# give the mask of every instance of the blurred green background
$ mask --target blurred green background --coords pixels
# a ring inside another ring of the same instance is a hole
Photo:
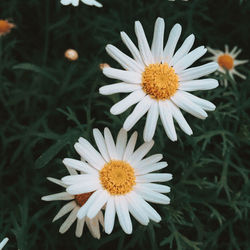
[[[206,0],[172,1],[164,0],[99,0],[105,6],[101,9],[81,4],[77,8],[70,6],[64,7],[56,0],[0,0],[0,19],[11,19],[18,26],[9,34],[0,38],[0,110],[1,114],[0,131],[1,140],[0,181],[0,240],[7,236],[11,239],[5,249],[35,250],[86,249],[219,249],[223,250],[238,249],[250,249],[249,233],[250,229],[249,210],[250,206],[249,157],[250,132],[249,63],[238,68],[247,76],[247,80],[230,81],[228,88],[220,86],[214,90],[195,93],[215,103],[217,107],[216,112],[210,112],[208,118],[203,121],[186,114],[185,115],[194,132],[194,136],[187,136],[178,128],[178,142],[173,143],[167,137],[160,122],[155,137],[156,144],[151,153],[163,153],[169,165],[165,171],[172,173],[175,178],[170,182],[171,190],[171,204],[154,206],[162,216],[162,221],[158,224],[151,222],[147,228],[134,221],[134,232],[129,237],[123,233],[118,223],[111,235],[102,234],[101,240],[95,240],[86,229],[81,239],[74,237],[75,223],[65,235],[60,235],[58,229],[65,217],[52,224],[53,217],[65,202],[42,202],[41,196],[61,191],[60,187],[46,181],[47,176],[61,178],[67,173],[61,161],[65,157],[77,157],[72,145],[80,135],[92,141],[92,128],[97,127],[102,129],[106,126],[110,127],[115,136],[130,110],[119,116],[112,116],[109,112],[110,107],[123,96],[116,95],[105,97],[98,94],[98,87],[114,81],[104,77],[99,68],[100,63],[106,62],[113,66],[119,66],[105,53],[105,45],[111,43],[128,53],[119,36],[119,32],[125,30],[135,42],[135,35],[133,29],[135,20],[140,20],[151,43],[155,19],[160,16],[166,20],[166,38],[171,27],[177,22],[184,26],[180,41],[193,32],[196,37],[195,46],[203,45],[218,49],[224,49],[224,44],[228,44],[231,48],[236,45],[244,50],[238,59],[248,59],[250,55],[249,42],[250,2],[237,0],[218,1]],[[79,61],[68,62],[64,57],[64,51],[69,48],[75,48],[79,54]],[[141,133],[145,118],[134,127]],[[142,133],[138,141],[142,142]]]

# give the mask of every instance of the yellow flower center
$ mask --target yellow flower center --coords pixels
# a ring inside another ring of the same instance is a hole
[[[104,166],[99,173],[99,177],[102,185],[104,189],[105,189],[112,195],[122,195],[127,193],[130,192],[135,184],[135,175],[134,170],[131,166],[131,165],[126,162],[118,160],[111,160],[111,161],[104,165]]]
[[[9,21],[3,20],[0,19],[0,35],[3,34],[8,33],[14,26],[14,24],[7,22]]]
[[[153,98],[158,100],[161,99],[166,100],[164,99],[169,99],[177,90],[179,85],[178,82],[178,77],[173,68],[171,67],[166,63],[162,64],[150,64],[149,66],[145,67],[145,70],[142,75],[142,81],[141,85],[144,92],[151,96]]]
[[[234,65],[234,60],[231,55],[227,54],[224,54],[218,57],[218,64],[222,67],[228,70],[232,69]]]
[[[76,202],[78,206],[82,207],[87,201],[89,198],[93,193],[94,192],[88,192],[90,193],[85,193],[77,195],[75,195],[75,202]]]

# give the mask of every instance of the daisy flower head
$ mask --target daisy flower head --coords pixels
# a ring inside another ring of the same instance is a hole
[[[106,49],[109,55],[117,61],[125,70],[111,68],[104,68],[103,72],[107,77],[119,80],[121,82],[101,87],[98,91],[104,95],[108,95],[116,93],[131,93],[125,98],[112,106],[110,112],[115,115],[121,114],[131,106],[137,104],[133,111],[127,118],[124,123],[123,128],[127,131],[131,129],[142,116],[147,113],[147,117],[144,132],[144,140],[149,141],[153,138],[159,115],[167,135],[172,141],[176,141],[177,137],[174,122],[174,118],[185,133],[191,135],[192,131],[181,112],[179,108],[201,119],[205,119],[207,115],[206,111],[214,111],[215,105],[188,92],[199,90],[206,90],[216,88],[218,84],[217,80],[208,78],[202,79],[197,79],[215,71],[218,67],[217,63],[213,62],[200,66],[189,68],[193,63],[205,54],[207,50],[201,46],[189,52],[194,42],[194,34],[187,37],[181,47],[175,52],[175,49],[181,33],[181,25],[175,24],[171,30],[165,47],[163,47],[164,39],[164,32],[165,24],[163,18],[157,18],[155,26],[152,45],[150,49],[142,26],[139,21],[135,21],[135,31],[138,41],[138,49],[125,32],[121,32],[121,38],[132,54],[133,58],[128,56],[112,45],[107,45]]]
[[[8,34],[11,30],[12,29],[16,26],[15,25],[7,20],[0,19],[0,37],[5,35]]]
[[[98,7],[102,7],[102,4],[95,0],[62,0],[60,1],[62,5],[69,5],[71,4],[76,7],[77,6],[78,6],[80,1],[87,5],[92,6]]]
[[[80,193],[76,195],[71,195],[67,191],[58,193],[42,197],[42,200],[46,201],[50,201],[59,200],[70,201],[62,207],[56,215],[53,220],[53,222],[64,216],[66,214],[70,212],[69,216],[67,218],[61,226],[59,232],[63,234],[70,228],[73,223],[77,220],[76,230],[75,233],[76,237],[81,237],[83,232],[85,222],[90,232],[94,238],[100,239],[100,233],[99,222],[103,227],[103,215],[101,210],[91,219],[84,217],[78,219],[76,215],[80,209],[88,200],[92,196],[92,192],[83,193],[83,194]],[[60,180],[54,178],[48,177],[47,179],[52,182],[67,189],[68,185],[67,185]],[[79,176],[78,172],[75,170],[67,167],[68,170],[71,176]]]
[[[2,250],[5,245],[6,245],[9,240],[8,238],[4,238],[0,243],[0,250]]]
[[[63,161],[66,166],[84,172],[85,174],[63,177],[62,181],[69,186],[66,191],[73,195],[92,192],[93,193],[86,203],[78,210],[77,217],[80,219],[86,217],[90,219],[94,218],[104,206],[105,207],[104,226],[105,232],[109,234],[113,231],[116,213],[117,214],[119,222],[124,232],[128,234],[132,234],[132,224],[130,214],[142,225],[147,225],[151,219],[156,222],[162,220],[160,216],[152,206],[148,202],[163,204],[169,204],[170,199],[161,193],[170,193],[170,187],[152,182],[165,182],[172,179],[172,175],[165,173],[150,173],[167,167],[167,162],[159,162],[162,158],[162,154],[156,154],[146,158],[143,157],[150,151],[154,143],[153,141],[146,142],[135,150],[137,136],[137,132],[134,132],[127,142],[127,132],[123,129],[121,129],[115,142],[109,129],[104,128],[104,137],[98,129],[93,130],[94,139],[98,148],[99,152],[84,138],[80,138],[74,146],[76,150],[81,157],[81,161],[72,159],[64,159]]]
[[[248,60],[240,60],[236,59],[238,55],[242,52],[242,50],[237,48],[237,46],[235,46],[230,52],[228,45],[225,45],[225,49],[224,51],[218,50],[213,49],[208,47],[208,51],[214,55],[205,60],[217,62],[219,66],[218,71],[224,74],[228,72],[230,77],[234,80],[234,74],[243,79],[247,79],[246,78],[243,74],[239,73],[236,69],[237,66],[244,64],[248,62]],[[222,80],[222,85],[227,86],[228,84],[228,80],[224,78],[223,82]]]

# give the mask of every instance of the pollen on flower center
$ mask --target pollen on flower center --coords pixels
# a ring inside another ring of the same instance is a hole
[[[166,63],[163,64],[150,64],[149,66],[145,67],[145,69],[142,75],[142,81],[141,85],[143,90],[154,99],[164,99],[162,100],[168,99],[175,93],[178,88],[179,84],[178,83],[178,77],[173,68]]]
[[[227,54],[224,54],[218,57],[218,64],[222,67],[228,70],[232,69],[234,65],[234,60],[231,55]]]
[[[112,195],[121,195],[130,192],[135,184],[135,175],[134,170],[131,166],[131,165],[126,162],[118,160],[111,160],[111,161],[104,165],[104,166],[99,173],[99,175],[100,181],[104,189],[105,189]]]
[[[75,195],[75,202],[76,202],[78,206],[82,207],[87,201],[89,198],[93,193],[94,192],[87,192],[89,193],[78,194],[80,195]]]

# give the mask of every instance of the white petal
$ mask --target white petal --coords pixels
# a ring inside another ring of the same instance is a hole
[[[249,60],[234,60],[234,67],[240,65],[247,63]]]
[[[108,192],[106,190],[102,190],[104,191],[98,195],[93,203],[89,208],[88,213],[87,211],[87,216],[89,219],[93,219],[95,217],[105,204],[106,203],[109,196]]]
[[[59,2],[63,5],[67,5],[71,4],[71,0],[62,0]]]
[[[176,73],[178,74],[189,67],[190,66],[197,60],[204,55],[207,51],[208,50],[203,47],[205,46],[200,46],[189,53],[176,63],[173,67]]]
[[[49,201],[62,200],[70,200],[74,199],[74,196],[73,196],[66,192],[60,192],[62,193],[58,193],[46,196],[43,196],[41,199],[45,201]]]
[[[105,163],[105,162],[102,156],[94,149],[90,143],[86,143],[87,141],[82,138],[81,142],[80,140],[79,142],[81,143],[76,143],[74,146],[75,149],[82,158],[83,158],[95,168],[99,170],[99,168],[100,170]]]
[[[75,207],[72,211],[68,217],[61,226],[59,230],[59,232],[63,234],[64,233],[67,231],[74,222],[76,219],[77,218],[76,215],[79,209],[79,207]]]
[[[133,111],[126,119],[124,123],[123,128],[127,131],[129,131],[136,123],[149,109],[152,103],[153,102],[151,98],[147,95],[137,104]]]
[[[143,135],[144,141],[148,142],[148,141],[152,140],[153,136],[154,136],[157,123],[159,115],[159,111],[158,104],[155,100],[150,107],[150,108],[147,115],[146,123],[144,129]]]
[[[7,237],[3,239],[0,243],[0,249],[1,249],[6,245],[9,240]]]
[[[100,239],[100,230],[99,225],[98,218],[96,217],[92,219],[90,219],[86,217],[86,223],[88,227],[90,232],[94,238]]]
[[[187,81],[199,78],[208,74],[212,73],[217,70],[218,66],[218,64],[214,62],[209,62],[211,63],[204,64],[204,65],[191,68],[185,70],[179,74],[179,81]]]
[[[62,207],[56,215],[53,220],[53,222],[64,216],[66,214],[73,210],[77,205],[76,205],[75,201],[72,201],[68,203]]]
[[[130,51],[135,60],[136,61],[143,66],[144,66],[144,63],[142,59],[139,51],[135,45],[125,32],[122,32],[120,33],[122,40],[127,47]]]
[[[66,176],[62,178],[63,183],[67,184],[68,185],[69,185],[86,182],[94,182],[98,180],[98,175],[84,174],[80,174],[78,175],[71,176]]]
[[[207,116],[207,114],[202,108],[191,101],[183,95],[182,94],[181,92],[177,91],[174,96],[171,97],[171,100],[178,106],[182,109],[196,117],[201,119],[205,119]]]
[[[84,224],[85,223],[85,219],[83,218],[84,219],[79,220],[81,219],[77,219],[77,224],[75,233],[76,237],[80,238],[82,236]]]
[[[136,166],[146,154],[150,151],[154,144],[154,141],[152,140],[148,142],[146,142],[139,147],[131,156],[131,157],[127,159],[130,164],[135,167],[136,167]]]
[[[155,64],[156,63],[161,63],[163,55],[163,45],[164,35],[165,23],[163,18],[160,18],[158,17],[155,23],[154,33],[152,45],[151,49]]]
[[[175,64],[189,52],[194,43],[195,37],[192,33],[191,35],[186,38],[182,45],[177,51],[174,55],[169,63],[170,66],[173,66]]]
[[[187,122],[184,117],[182,113],[178,107],[171,101],[170,100],[170,105],[172,114],[174,118],[180,127],[186,134],[191,135],[193,134],[192,130]]]
[[[167,100],[164,100],[166,101],[159,101],[159,111],[161,120],[164,128],[167,135],[170,139],[170,140],[175,141],[177,140],[177,136],[173,120],[173,118],[171,110],[169,103],[171,101]]]
[[[99,129],[95,129],[97,128],[93,129],[93,135],[97,146],[99,151],[104,159],[105,159],[106,162],[109,162],[110,160],[110,156],[109,156],[107,148],[106,143],[102,134]]]
[[[66,165],[66,166],[77,170],[88,174],[97,174],[98,172],[94,168],[90,166],[86,163],[82,161],[77,160],[69,158],[64,158],[63,160],[63,164]]]
[[[152,63],[153,63],[153,57],[146,37],[142,26],[140,22],[138,21],[136,21],[135,24],[135,32],[138,40],[138,44],[141,56],[145,64],[148,65]]]
[[[172,58],[178,41],[181,34],[181,32],[182,28],[180,24],[175,24],[171,30],[169,35],[168,40],[163,52],[163,62],[169,63],[170,62]]]
[[[136,168],[144,167],[145,166],[154,164],[160,161],[163,157],[163,155],[161,154],[156,154],[152,155],[142,160],[137,164]]]
[[[111,195],[108,199],[106,206],[105,212],[104,225],[105,231],[108,235],[109,234],[112,232],[114,226],[115,218],[115,208],[114,199]]]
[[[111,114],[116,115],[120,114],[127,110],[128,108],[137,103],[141,100],[143,99],[146,94],[143,90],[140,89],[133,92],[126,97],[125,98],[114,105],[112,106],[110,110]]]
[[[115,199],[115,205],[119,221],[120,224],[122,228],[125,233],[130,234],[132,233],[132,224],[129,213],[128,209],[127,202],[123,196],[116,196]]]
[[[144,68],[134,60],[122,52],[114,46],[109,44],[109,45],[106,46],[106,50],[109,55],[114,59],[125,69],[129,71],[134,71],[140,73],[144,70]]]
[[[79,5],[79,0],[72,0],[72,5],[75,6],[75,7]]]
[[[207,111],[214,111],[216,107],[214,104],[209,101],[206,100],[198,97],[190,93],[183,91],[181,91],[183,96],[184,96],[190,100],[192,102],[199,106],[203,109]]]
[[[122,160],[123,158],[124,153],[126,148],[127,138],[127,133],[125,129],[124,131],[123,127],[119,132],[117,137],[116,144],[117,158]]]
[[[105,141],[109,155],[111,160],[114,159],[118,159],[117,157],[117,153],[115,144],[111,133],[109,129],[106,127],[104,130],[104,135]]]
[[[137,175],[142,175],[152,172],[165,168],[168,165],[167,162],[160,162],[150,165],[145,166],[138,168],[137,166],[136,171]]]
[[[101,188],[101,184],[100,184],[99,180],[94,180],[96,181],[90,180],[92,181],[87,181],[83,183],[80,183],[69,186],[66,190],[67,190],[67,192],[73,195],[75,195],[85,193],[92,192],[100,188]]]
[[[172,179],[172,174],[158,173],[151,173],[153,174],[149,174],[138,176],[136,178],[136,182],[140,183],[151,182],[164,182],[168,181]]]
[[[120,80],[124,82],[132,83],[137,84],[141,83],[141,74],[137,72],[131,71],[121,70],[109,67],[105,67],[103,70],[104,75],[110,78]]]
[[[136,143],[137,139],[138,133],[135,131],[130,138],[128,142],[124,153],[123,160],[126,161],[130,158],[133,153]]]
[[[104,219],[102,211],[99,211],[99,213],[97,215],[98,220],[100,224],[104,227]]]
[[[47,177],[47,179],[53,183],[54,183],[61,186],[65,188],[68,186],[62,182],[62,181],[51,177]]]
[[[137,84],[119,83],[115,83],[117,84],[112,84],[104,86],[99,89],[99,93],[103,95],[110,95],[118,93],[129,93],[139,89],[141,89],[141,85]]]
[[[169,193],[170,191],[170,187],[165,185],[158,184],[152,183],[144,183],[142,184],[137,184],[138,189],[139,188],[142,187],[146,188],[145,187],[153,191],[161,193]]]
[[[181,82],[179,83],[179,87],[178,89],[185,91],[191,91],[204,90],[208,90],[216,88],[219,85],[217,80],[213,79],[207,78],[208,79],[196,80]]]

